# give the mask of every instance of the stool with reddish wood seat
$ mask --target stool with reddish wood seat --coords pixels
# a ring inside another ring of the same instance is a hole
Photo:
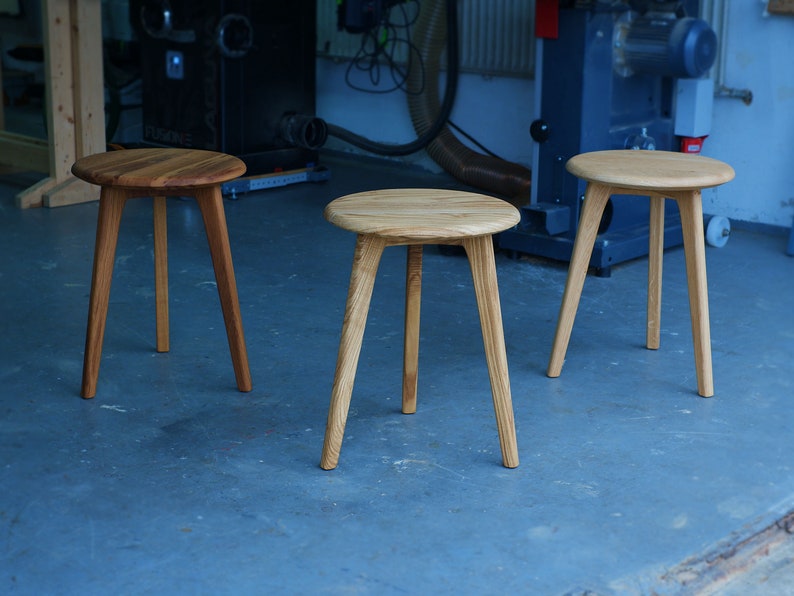
[[[419,324],[423,244],[463,245],[469,260],[479,312],[504,467],[513,468],[519,464],[496,274],[492,235],[516,225],[520,218],[518,210],[507,202],[489,196],[459,191],[427,189],[396,189],[365,192],[344,196],[329,203],[325,210],[326,220],[357,235],[357,239],[322,455],[321,468],[330,469],[337,467],[375,277],[383,250],[388,246],[407,245],[407,262],[404,337],[402,413],[415,413],[418,368]]]
[[[201,211],[209,244],[237,385],[240,391],[250,391],[252,386],[220,185],[241,175],[247,170],[245,164],[236,157],[211,151],[163,148],[110,151],[81,158],[72,167],[72,173],[79,178],[101,187],[81,393],[84,398],[95,397],[109,298],[110,288],[122,211],[128,199],[153,196],[154,227],[157,352],[169,351],[166,210],[166,196],[194,196]]]
[[[734,169],[723,162],[703,156],[666,151],[608,150],[585,153],[572,157],[566,164],[567,171],[588,182],[586,189],[547,373],[552,378],[560,375],[594,244],[605,207],[611,195],[637,195],[650,197],[649,264],[646,339],[647,349],[658,349],[660,342],[662,261],[664,244],[664,202],[666,198],[675,199],[679,209],[683,236],[692,329],[699,394],[705,398],[714,394],[713,383],[701,189],[720,185],[734,179]]]

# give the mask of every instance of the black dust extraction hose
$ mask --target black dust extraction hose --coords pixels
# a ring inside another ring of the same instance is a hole
[[[327,128],[328,134],[364,150],[380,155],[391,156],[401,156],[411,154],[425,148],[440,132],[446,125],[453,107],[457,90],[459,66],[458,49],[457,0],[443,0],[439,2],[432,2],[428,0],[423,7],[428,10],[420,10],[417,26],[417,30],[427,30],[427,35],[437,35],[433,33],[440,30],[443,34],[446,28],[447,69],[447,76],[443,103],[430,124],[418,132],[419,136],[415,140],[405,144],[392,144],[375,142],[341,127],[328,123]],[[414,38],[414,42],[420,49],[425,46],[424,40]],[[446,16],[446,27],[443,24]],[[427,27],[421,27],[424,22]],[[446,2],[446,11],[443,7]]]

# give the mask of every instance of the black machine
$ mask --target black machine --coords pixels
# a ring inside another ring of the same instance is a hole
[[[131,21],[140,39],[142,63],[143,142],[148,145],[216,150],[237,156],[246,161],[249,175],[307,167],[317,161],[317,149],[325,137],[324,124],[315,118],[315,0],[130,0]]]
[[[537,144],[532,173],[532,202],[522,209],[522,220],[517,228],[500,234],[499,244],[503,249],[568,261],[572,251],[585,184],[565,171],[566,160],[581,152],[610,149],[688,150],[690,140],[702,143],[704,119],[710,121],[710,103],[714,89],[704,77],[716,58],[716,35],[704,21],[697,18],[698,0],[680,2],[592,0],[560,3],[558,8],[538,14],[540,30],[551,15],[553,26],[539,45],[536,81],[539,88],[539,116],[529,131]],[[648,254],[649,202],[623,197],[612,197],[602,220],[591,263],[600,275],[609,276],[611,265]],[[680,223],[675,205],[666,206],[665,246],[675,246],[682,242]],[[699,113],[708,108],[706,118]]]

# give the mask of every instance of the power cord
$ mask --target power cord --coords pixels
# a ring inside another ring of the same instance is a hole
[[[422,134],[413,141],[403,144],[379,143],[334,124],[327,124],[327,130],[328,134],[366,151],[380,155],[393,156],[407,155],[418,151],[424,148],[435,139],[447,123],[453,107],[457,90],[459,67],[457,5],[457,0],[446,0],[447,40],[447,73],[444,96],[438,115],[432,125]]]
[[[362,32],[360,48],[350,62],[346,71],[345,80],[348,86],[359,91],[377,94],[384,94],[399,90],[417,95],[424,91],[424,66],[421,54],[416,46],[411,41],[411,27],[417,20],[421,6],[419,0],[407,0],[396,4],[386,4],[380,23]],[[407,89],[408,74],[414,66],[421,71],[422,88],[412,92]],[[388,70],[393,84],[384,88],[378,88],[382,81],[381,70],[385,66]],[[366,87],[354,80],[356,73],[365,73],[370,84]],[[405,64],[398,63],[402,49],[405,53]],[[396,7],[398,14],[397,19],[392,18],[392,12]]]

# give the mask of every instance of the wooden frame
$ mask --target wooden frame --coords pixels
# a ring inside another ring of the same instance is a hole
[[[101,0],[42,0],[42,17],[45,57],[47,141],[4,132],[0,132],[0,163],[47,172],[49,176],[16,195],[16,205],[21,208],[45,206],[54,207],[99,199],[99,188],[75,178],[69,169],[76,160],[84,156],[105,151],[105,129],[101,15]]]

